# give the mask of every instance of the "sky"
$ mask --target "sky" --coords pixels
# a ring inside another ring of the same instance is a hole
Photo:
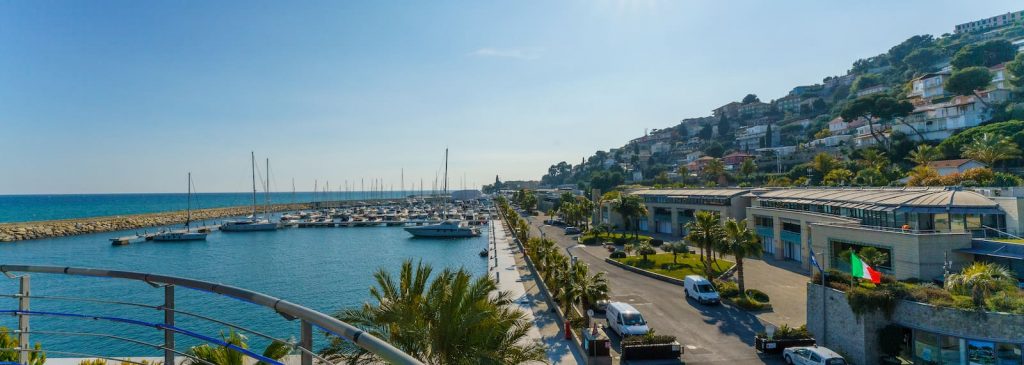
[[[260,162],[269,157],[273,190],[290,191],[292,178],[300,191],[329,180],[332,189],[359,189],[359,180],[382,179],[386,187],[414,186],[423,181],[428,190],[443,169],[445,148],[449,148],[449,187],[475,187],[495,180],[539,179],[550,165],[564,160],[574,164],[595,151],[618,147],[648,129],[674,126],[681,118],[707,116],[713,108],[753,92],[765,101],[783,96],[795,85],[819,83],[825,76],[845,74],[854,60],[879,54],[912,35],[951,33],[955,24],[1022,9],[1020,1],[871,0],[843,1],[663,1],[659,0],[471,1],[74,1],[0,1],[0,194],[181,192],[185,173],[190,172],[200,193],[250,190],[250,150]]]

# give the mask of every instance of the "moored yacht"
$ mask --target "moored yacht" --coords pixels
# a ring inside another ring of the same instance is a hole
[[[252,166],[252,194],[253,214],[245,220],[228,221],[221,225],[220,230],[227,232],[260,231],[267,231],[276,230],[280,227],[279,223],[272,222],[268,219],[261,218],[256,215],[257,209],[255,175],[255,163],[254,152],[251,156]],[[267,176],[267,180],[269,183],[269,163],[268,161]],[[268,195],[269,198],[269,190]]]
[[[464,226],[460,221],[454,220],[448,220],[438,224],[422,226],[409,227],[403,228],[408,232],[414,236],[419,237],[450,238],[475,237],[481,234],[479,230],[472,227]]]
[[[194,232],[190,230],[191,212],[191,200],[192,190],[191,173],[188,173],[187,215],[183,230],[176,230],[161,232],[151,237],[155,241],[180,241],[205,240],[208,234],[204,232]]]

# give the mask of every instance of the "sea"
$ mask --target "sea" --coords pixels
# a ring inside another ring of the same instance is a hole
[[[269,232],[211,232],[206,241],[180,242],[142,242],[112,247],[108,238],[129,235],[135,231],[110,232],[0,244],[0,264],[29,264],[114,269],[185,277],[250,289],[330,314],[374,302],[368,290],[376,285],[374,274],[381,270],[396,275],[404,260],[431,265],[436,273],[444,269],[465,269],[475,276],[486,275],[487,262],[477,254],[487,246],[487,225],[480,237],[460,239],[416,239],[399,227],[287,228]],[[31,316],[31,343],[40,342],[50,358],[98,355],[121,357],[161,356],[161,351],[144,344],[117,339],[122,336],[154,346],[163,343],[163,332],[146,324],[162,323],[162,312],[153,308],[134,306],[127,303],[155,306],[163,304],[163,290],[143,282],[105,278],[76,277],[57,274],[31,274],[31,310],[59,314],[77,314],[85,317],[41,315]],[[182,288],[176,289],[177,327],[215,338],[227,335],[230,327],[183,314],[187,312],[228,322],[280,339],[299,339],[299,321],[289,320],[262,306],[206,292]],[[59,215],[37,206],[22,206],[19,216],[27,214],[44,219],[125,214],[170,210],[157,202],[174,202],[175,194],[128,194],[121,196],[58,195],[54,196],[0,197],[4,217],[13,216],[8,205],[13,201],[32,201],[66,213]],[[17,309],[18,279],[0,276],[0,327],[17,328],[17,319],[1,311]],[[252,197],[244,194],[209,194],[207,207],[236,205]],[[177,349],[183,351],[202,342],[187,335],[177,334]],[[249,344],[259,354],[270,341],[249,333]],[[316,328],[314,348],[327,344],[323,332]],[[97,202],[103,209],[85,204],[63,204],[67,202]],[[100,319],[96,317],[128,319],[136,322]],[[353,199],[370,199],[359,194]],[[85,302],[66,298],[95,300]]]
[[[187,206],[187,193],[144,193],[142,194],[51,194],[29,195],[0,195],[0,222],[20,222],[137,214],[184,210]],[[382,192],[355,191],[351,192],[282,192],[269,194],[269,202],[274,203],[299,203],[319,201],[382,199],[398,199],[414,195],[431,194],[431,191],[386,191]],[[251,205],[253,197],[251,191],[238,193],[195,193],[192,197],[193,209],[214,208]],[[257,193],[257,203],[263,204],[268,196],[263,193]]]

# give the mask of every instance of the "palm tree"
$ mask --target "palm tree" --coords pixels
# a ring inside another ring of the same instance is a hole
[[[528,342],[528,333],[532,324],[514,304],[508,292],[498,291],[495,281],[485,276],[474,278],[468,271],[446,269],[434,276],[429,264],[418,263],[415,269],[408,259],[402,264],[398,281],[383,267],[375,275],[377,286],[369,290],[376,303],[365,303],[361,308],[349,308],[336,313],[335,317],[388,342],[411,356],[429,364],[517,364],[529,361],[543,361],[546,357],[544,347],[540,342]],[[380,359],[342,338],[331,337],[331,343],[321,351],[321,355],[332,361],[344,361],[351,364],[384,362]]]
[[[864,168],[872,168],[880,170],[883,170],[891,164],[885,153],[874,148],[867,148],[861,154],[861,158],[858,164]]]
[[[937,147],[926,144],[920,144],[913,150],[908,155],[907,159],[913,162],[918,166],[926,166],[931,162],[939,159],[942,155],[940,151]]]
[[[985,299],[992,294],[1001,290],[1015,288],[1017,282],[1012,271],[1003,266],[991,263],[980,262],[976,262],[965,268],[959,273],[949,275],[945,284],[946,288],[952,292],[962,295],[970,295],[976,306],[983,306]]]
[[[1016,158],[1020,156],[1019,146],[1008,137],[1001,137],[991,133],[983,133],[961,149],[963,157],[970,158],[994,167],[998,161]]]
[[[763,248],[759,241],[758,237],[753,230],[748,227],[746,220],[737,221],[731,218],[725,222],[724,231],[727,238],[724,247],[726,253],[733,255],[736,261],[738,283],[738,287],[741,295],[745,295],[743,259],[746,257],[754,257],[761,256]]]
[[[710,273],[710,262],[711,250],[723,237],[722,227],[719,222],[719,218],[714,213],[706,211],[696,212],[695,219],[687,224],[688,233],[685,240],[701,248],[700,259],[704,265],[706,273]]]
[[[627,225],[627,229],[631,227],[634,232],[634,238],[638,240],[639,222],[639,216],[646,216],[648,212],[641,197],[637,195],[629,195],[625,196],[622,196],[617,202],[614,208],[616,212],[622,215]]]
[[[205,364],[203,361],[217,365],[243,365],[246,355],[238,351],[227,346],[220,346],[214,347],[208,344],[203,344],[189,349],[188,353],[195,358],[189,358],[185,363],[189,365],[196,365]],[[290,354],[294,346],[290,343],[275,340],[266,348],[262,354],[264,357],[275,360],[279,360]],[[235,347],[248,350],[247,337],[232,330],[230,330],[228,334],[220,333],[224,342]],[[259,361],[256,365],[269,365],[267,362]]]
[[[708,161],[702,169],[702,173],[707,177],[709,181],[720,185],[722,179],[725,174],[725,167],[723,162],[718,159]]]

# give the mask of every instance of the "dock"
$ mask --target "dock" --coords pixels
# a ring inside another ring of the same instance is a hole
[[[403,220],[399,221],[347,221],[307,222],[297,222],[281,223],[286,226],[291,226],[299,228],[332,228],[355,227],[381,227],[388,226],[392,227],[413,226],[420,226],[428,224],[434,224],[441,223],[440,221],[422,220]],[[487,221],[469,221],[468,224],[473,225],[486,225]]]

